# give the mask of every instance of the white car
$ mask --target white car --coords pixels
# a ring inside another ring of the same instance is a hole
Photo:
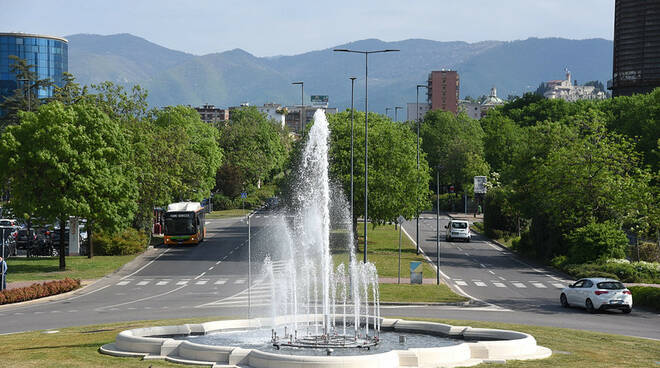
[[[562,307],[577,306],[584,307],[588,312],[593,313],[599,310],[612,309],[618,309],[627,314],[631,312],[633,303],[631,292],[618,280],[603,278],[583,278],[563,289],[560,296],[560,302]]]
[[[471,241],[470,227],[468,221],[460,220],[452,220],[445,226],[446,230],[446,241],[450,241],[454,240],[459,239],[469,242]]]

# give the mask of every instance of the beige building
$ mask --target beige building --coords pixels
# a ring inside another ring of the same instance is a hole
[[[608,98],[605,93],[601,91],[596,91],[595,87],[591,86],[584,86],[574,85],[571,79],[571,72],[566,70],[566,80],[553,80],[546,82],[546,87],[548,88],[544,94],[544,97],[550,99],[562,99],[571,102],[579,100],[600,100]]]

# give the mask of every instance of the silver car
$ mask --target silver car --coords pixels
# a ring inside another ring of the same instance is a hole
[[[560,297],[560,302],[562,307],[577,306],[586,308],[587,312],[594,313],[599,310],[612,309],[618,309],[627,314],[631,312],[633,303],[631,292],[618,280],[603,278],[584,278],[570,285],[562,290]]]

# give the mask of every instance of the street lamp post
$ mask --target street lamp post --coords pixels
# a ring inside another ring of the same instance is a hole
[[[396,106],[394,107],[395,115],[395,122],[398,122],[398,111],[399,109],[403,109],[403,107]]]
[[[420,135],[420,129],[419,106],[419,88],[425,88],[429,89],[427,85],[420,85],[419,83],[416,87],[417,95],[416,99],[417,129],[417,180],[419,185],[419,165],[420,151],[419,147]],[[419,209],[418,205],[419,199],[418,187],[416,190],[416,248],[416,252],[418,255],[420,251],[419,238]]]
[[[248,234],[248,308],[247,313],[248,321],[251,317],[251,225],[250,220],[254,212],[247,216]]]
[[[437,165],[436,168],[436,264],[437,268],[436,277],[437,285],[441,284],[440,283],[440,230],[439,232],[440,227],[439,216],[440,212],[439,205],[439,173],[442,168],[442,165]]]
[[[397,52],[401,50],[391,49],[369,51],[342,49],[335,49],[332,51],[338,52],[357,53],[365,55],[365,149],[365,190],[364,223],[364,241],[363,260],[365,264],[367,261],[367,231],[368,209],[368,132],[368,55],[372,53],[376,53]]]
[[[300,121],[300,131],[301,137],[304,133],[304,87],[304,83],[305,82],[302,81],[298,82],[293,82],[292,85],[300,85],[301,87],[301,102]]]
[[[354,142],[354,84],[356,77],[350,77],[351,83],[351,139],[350,143],[351,149],[351,169],[350,176],[351,174],[350,193],[350,208],[351,222],[351,226],[353,225],[354,213],[354,178],[353,174],[354,170],[354,148],[353,150]]]

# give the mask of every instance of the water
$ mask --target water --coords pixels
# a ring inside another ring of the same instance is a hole
[[[268,240],[278,254],[265,258],[262,275],[263,280],[272,284],[270,305],[273,324],[278,316],[292,316],[287,324],[276,327],[279,335],[284,336],[284,326],[291,333],[322,335],[328,336],[337,334],[363,338],[377,336],[379,332],[378,318],[379,316],[378,281],[375,265],[356,261],[349,207],[339,185],[331,186],[328,174],[328,148],[329,128],[324,112],[318,109],[314,116],[314,124],[308,134],[298,171],[295,175],[295,185],[289,210],[281,213],[273,225],[278,226],[277,236]],[[345,235],[343,251],[350,255],[348,264],[334,267],[330,251],[330,230]],[[312,314],[322,316],[314,323],[307,322],[303,315]],[[336,316],[350,313],[353,320],[348,323]],[[365,315],[368,323],[361,322]]]
[[[282,347],[279,351],[270,343],[271,333],[270,329],[252,330],[226,332],[201,336],[187,336],[180,338],[194,343],[218,346],[238,346],[248,349],[256,349],[265,352],[292,355],[298,355],[319,356],[327,354],[325,349],[295,348]],[[380,344],[367,350],[359,348],[335,348],[332,355],[336,356],[374,354],[384,353],[393,350],[403,350],[413,348],[424,348],[454,345],[463,342],[459,340],[429,335],[415,334],[408,333],[380,332]],[[400,336],[405,336],[405,343],[400,343]]]

